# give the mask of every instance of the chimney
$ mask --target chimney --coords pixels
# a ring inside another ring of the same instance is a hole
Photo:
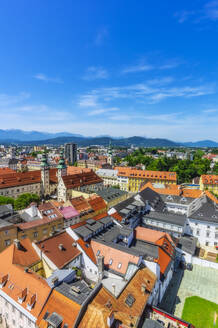
[[[98,256],[97,258],[98,274],[98,280],[101,281],[103,277],[104,273],[104,256]]]
[[[58,249],[59,247],[59,250],[63,251],[64,249],[64,248],[63,244],[59,244]]]
[[[22,248],[21,247],[20,241],[17,239],[15,239],[14,242],[15,247],[18,249]]]
[[[33,203],[30,204],[31,211],[31,215],[32,217],[36,217],[38,214],[37,204],[33,202]]]

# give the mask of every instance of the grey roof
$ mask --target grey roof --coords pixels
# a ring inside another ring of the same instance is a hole
[[[0,219],[0,229],[3,228],[13,226],[13,224],[6,221],[7,220]]]
[[[98,230],[98,229],[102,229],[103,227],[103,223],[102,223],[98,221],[96,222],[95,220],[95,224],[91,225],[86,225],[86,227],[92,231],[94,231],[94,232]]]
[[[109,216],[105,216],[107,217],[104,217],[98,221],[102,222],[105,226],[106,225],[113,222],[113,218]]]
[[[188,205],[194,201],[195,199],[195,198],[179,196],[177,195],[169,195],[161,194],[160,196],[164,202],[168,203],[172,203],[173,205],[173,203],[183,205]]]
[[[139,194],[144,202],[146,202],[147,201],[152,207],[153,208],[158,211],[163,211],[165,207],[165,205],[159,194],[148,187],[146,189],[142,190]]]
[[[137,205],[135,204],[136,200],[134,196],[131,197],[125,200],[114,206],[115,210],[123,217],[124,217],[129,214],[129,213],[135,209],[137,209]],[[142,204],[139,205],[142,206]]]
[[[123,236],[128,236],[132,233],[132,229],[127,227],[123,228],[124,227],[119,227],[118,225],[114,225],[107,228],[107,229],[103,231],[95,237],[96,239],[101,240],[107,242],[113,242],[117,237],[122,235]]]
[[[73,230],[78,234],[83,238],[85,238],[88,237],[91,233],[92,235],[92,230],[88,229],[86,226],[83,226],[79,227]]]
[[[8,205],[1,205],[0,208],[0,217],[4,217],[9,215],[13,213],[13,208],[11,204],[6,204]]]
[[[125,191],[120,190],[116,188],[105,188],[101,187],[103,188],[96,188],[95,193],[99,195],[101,197],[107,202],[111,202],[110,201],[120,197],[127,194],[127,192]]]
[[[51,325],[53,326],[51,327],[58,328],[63,321],[63,318],[55,312],[54,312],[45,320]]]
[[[92,291],[92,289],[88,287],[87,283],[83,280],[77,280],[79,281],[75,281],[68,284],[64,282],[62,284],[55,288],[55,290],[56,290],[65,296],[74,301],[78,304],[82,305]]]
[[[161,324],[158,322],[150,319],[146,319],[142,327],[143,328],[163,328],[162,324]]]
[[[182,215],[179,215],[166,212],[163,213],[154,211],[150,211],[148,214],[144,215],[143,219],[150,218],[158,221],[162,221],[167,223],[174,224],[179,226],[184,227],[185,223],[187,219],[186,216]]]
[[[218,204],[216,204],[211,200],[207,197],[206,198],[206,203],[202,203],[204,204],[196,211],[192,214],[191,213],[190,219],[194,218],[193,219],[201,221],[212,222],[218,224]]]
[[[96,171],[96,174],[103,178],[104,177],[117,177],[118,170],[108,169],[100,169]]]
[[[196,254],[195,253],[198,239],[196,237],[190,236],[184,236],[180,238],[178,243],[177,246],[177,247],[186,252],[192,255]]]

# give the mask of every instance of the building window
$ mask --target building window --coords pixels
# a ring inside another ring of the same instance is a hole
[[[39,237],[38,236],[38,232],[37,231],[33,232],[34,239],[35,238]]]
[[[5,240],[5,246],[9,246],[11,244],[11,240],[9,239],[7,240]]]
[[[208,230],[206,233],[206,237],[210,237],[210,232]]]
[[[200,236],[198,235],[200,235],[200,231],[198,229],[196,232],[196,235]]]
[[[110,259],[109,261],[109,265],[112,265],[113,261],[113,259]]]
[[[208,224],[207,228],[210,229],[210,226]]]
[[[5,230],[5,235],[8,235],[9,231],[7,230]]]
[[[118,268],[119,270],[122,266],[122,263],[118,263],[117,269]]]
[[[97,257],[100,253],[100,250],[98,250],[96,254]]]
[[[43,234],[47,234],[47,229],[43,229]]]

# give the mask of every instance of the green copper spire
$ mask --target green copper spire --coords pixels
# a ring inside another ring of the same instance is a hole
[[[110,154],[111,156],[112,152],[112,148],[111,141],[110,139],[108,150],[108,154]]]
[[[64,156],[63,151],[62,149],[60,153],[60,158],[57,168],[60,169],[65,169],[66,167]]]
[[[49,165],[47,161],[47,157],[45,153],[45,151],[42,155],[41,164],[40,165],[42,168],[49,167]]]

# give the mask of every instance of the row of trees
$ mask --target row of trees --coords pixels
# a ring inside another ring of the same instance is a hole
[[[178,183],[182,183],[189,182],[195,177],[200,175],[205,174],[210,171],[210,167],[211,161],[207,159],[202,158],[202,152],[197,150],[194,154],[194,160],[186,159],[182,160],[175,157],[171,158],[166,158],[168,157],[163,156],[157,159],[144,155],[142,150],[139,149],[132,154],[127,156],[125,159],[128,163],[129,166],[134,166],[138,164],[142,164],[145,165],[146,170],[161,171],[169,171],[176,172],[178,176]],[[213,169],[215,175],[218,170],[217,164]]]
[[[24,209],[28,206],[33,202],[37,202],[35,203],[39,204],[40,200],[39,196],[35,194],[25,193],[16,198],[16,199],[10,197],[0,196],[0,205],[12,204],[14,210],[20,210]]]

